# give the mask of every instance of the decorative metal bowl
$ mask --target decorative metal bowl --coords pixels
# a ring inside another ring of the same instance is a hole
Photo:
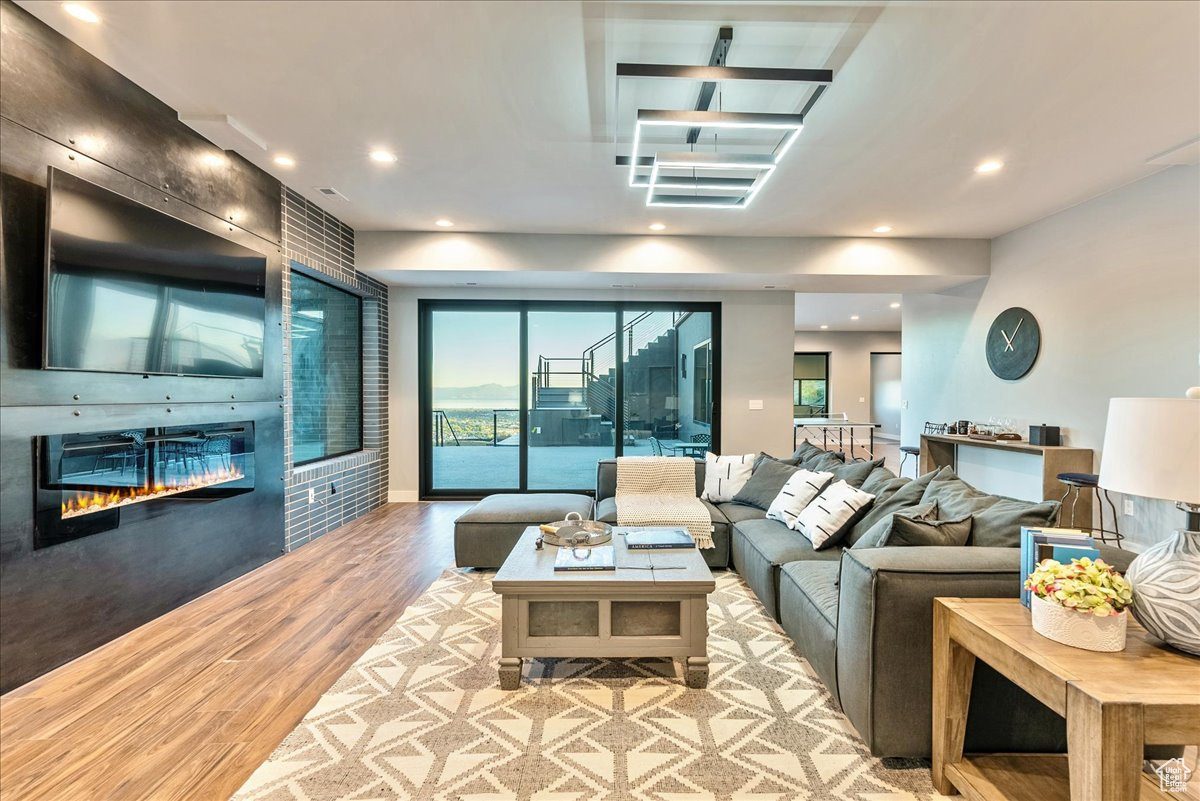
[[[583,520],[581,515],[573,512],[567,514],[566,519],[547,524],[541,528],[541,538],[545,543],[556,546],[583,547],[604,544],[610,542],[612,537],[612,526],[601,521]]]

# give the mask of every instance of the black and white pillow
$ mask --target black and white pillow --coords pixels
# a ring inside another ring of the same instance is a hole
[[[812,543],[815,551],[835,544],[859,513],[872,503],[874,496],[853,487],[844,481],[836,481],[827,487],[803,509],[798,518],[796,529]]]
[[[833,478],[832,474],[827,472],[816,472],[805,470],[797,470],[787,481],[767,510],[767,518],[778,520],[784,523],[791,529],[797,529],[800,514]]]
[[[702,498],[714,503],[731,502],[750,477],[758,454],[749,454],[737,456],[718,456],[710,452],[706,454],[706,468],[704,490]]]

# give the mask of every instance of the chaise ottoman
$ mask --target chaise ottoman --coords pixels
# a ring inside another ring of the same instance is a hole
[[[499,494],[486,497],[455,520],[455,560],[458,567],[487,568],[500,567],[526,528],[564,519],[568,513],[575,512],[585,519],[591,519],[593,504],[591,496],[562,493],[538,493],[534,494]]]

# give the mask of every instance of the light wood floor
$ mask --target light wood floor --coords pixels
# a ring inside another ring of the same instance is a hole
[[[391,504],[216,590],[0,698],[0,796],[6,801],[79,801],[129,799],[228,799],[333,683],[452,562],[452,522],[469,504]]]

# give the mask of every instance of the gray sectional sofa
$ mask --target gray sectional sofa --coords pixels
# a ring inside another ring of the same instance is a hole
[[[928,757],[931,749],[932,601],[937,596],[978,597],[1017,597],[1019,590],[1019,537],[1021,525],[1050,525],[1058,515],[1058,503],[1032,503],[988,495],[960,481],[949,469],[912,480],[897,477],[879,463],[846,463],[809,445],[781,462],[811,469],[828,471],[876,496],[874,503],[835,546],[815,551],[807,539],[778,521],[766,518],[765,510],[742,503],[705,503],[713,519],[715,548],[704,552],[710,567],[734,567],[766,608],[792,638],[876,757]],[[1065,747],[1064,721],[982,663],[977,669],[966,746],[975,751],[1062,751]],[[883,520],[936,499],[943,518],[971,516],[972,535],[966,546],[854,547]],[[598,465],[596,518],[616,523],[616,460],[605,460]],[[1133,555],[1107,548],[1103,556],[1122,571]],[[697,462],[697,495],[702,492],[705,465]]]

